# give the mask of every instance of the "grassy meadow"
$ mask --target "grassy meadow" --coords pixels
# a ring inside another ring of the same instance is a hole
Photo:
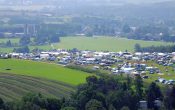
[[[134,40],[122,38],[106,37],[92,37],[94,38],[88,37],[64,37],[66,38],[61,38],[61,43],[53,45],[58,48],[63,48],[70,49],[74,47],[83,50],[87,50],[85,49],[91,50],[95,50],[102,51],[100,50],[111,51],[115,51],[115,52],[128,50],[129,51],[134,51],[134,45],[137,43],[144,47],[147,46],[156,45],[154,46],[163,45],[172,45],[169,43],[153,41],[148,41]]]
[[[90,74],[81,71],[69,69],[55,64],[50,64],[42,62],[38,62],[22,60],[10,59],[0,59],[0,73],[10,73],[22,75],[31,76],[39,78],[45,78],[49,80],[52,80],[61,82],[72,85],[77,85],[81,83],[84,83],[86,79]]]
[[[73,37],[69,36],[71,37],[62,37],[60,38],[61,42],[60,43],[56,43],[52,44],[54,46],[49,45],[35,46],[30,46],[30,48],[31,50],[35,48],[37,48],[45,50],[54,49],[68,49],[77,48],[81,50],[91,50],[102,51],[100,50],[107,51],[115,51],[113,52],[123,51],[127,50],[132,52],[134,51],[134,47],[136,43],[137,43],[144,47],[148,46],[152,46],[152,45],[156,46],[165,45],[171,45],[174,43],[169,43],[157,41],[150,41],[134,40],[123,38],[105,37]],[[3,52],[12,52],[13,48],[0,48],[0,51]],[[12,42],[16,42],[20,40],[18,39],[12,39]],[[0,39],[0,42],[5,42],[6,39]]]
[[[59,48],[68,49],[77,48],[81,50],[91,50],[102,51],[100,50],[107,51],[115,51],[113,52],[123,51],[127,50],[132,52],[134,51],[134,47],[136,43],[137,43],[144,47],[148,46],[152,46],[152,45],[156,46],[165,45],[172,45],[172,43],[161,42],[155,41],[150,41],[134,40],[123,38],[105,37],[62,37],[60,43],[53,44],[55,48]],[[51,49],[51,46],[44,46],[45,49]],[[42,46],[38,47],[41,48],[42,48]]]
[[[13,43],[18,43],[19,42],[19,38],[1,38],[0,41],[0,43],[5,43],[9,40]]]

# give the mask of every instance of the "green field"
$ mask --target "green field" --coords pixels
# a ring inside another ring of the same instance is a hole
[[[64,37],[66,38],[61,38],[61,43],[56,45],[55,46],[55,47],[62,48],[68,48],[66,49],[77,48],[83,50],[87,50],[85,49],[92,50],[96,50],[101,51],[99,50],[115,51],[115,52],[128,50],[129,51],[134,51],[134,45],[137,43],[144,47],[147,46],[156,45],[154,46],[163,45],[172,45],[169,43],[153,41],[147,41],[135,40],[131,40],[123,38],[106,37],[97,37],[93,38],[85,37]]]
[[[9,39],[11,42],[12,43],[19,43],[19,38],[1,38],[0,41],[0,43],[6,43]]]
[[[67,84],[76,85],[81,84],[79,83],[84,83],[87,76],[91,75],[89,74],[81,71],[69,69],[55,64],[51,64],[39,62],[27,61],[23,60],[9,59],[0,59],[0,72],[3,73],[11,73],[23,75],[36,77],[41,78],[45,78],[49,80],[52,80],[62,82]]]
[[[9,39],[11,42],[12,43],[19,43],[19,38],[1,38],[0,41],[0,43],[6,43]],[[0,52],[12,52],[13,50],[13,48],[6,48],[2,47],[4,48],[0,48]]]
[[[40,93],[48,97],[52,97],[56,98],[67,97],[75,90],[75,87],[56,81],[50,80],[43,78],[32,77],[21,75],[12,74],[4,73],[0,73],[0,96],[3,100],[8,101],[18,100],[22,98],[21,97],[29,93]]]
[[[61,40],[61,42],[57,44],[53,44],[56,49],[59,48],[64,49],[68,49],[77,48],[81,50],[91,50],[102,51],[100,50],[107,51],[113,51],[115,52],[128,50],[129,51],[134,51],[134,47],[136,43],[137,43],[144,47],[148,46],[152,46],[152,45],[156,46],[165,45],[172,45],[172,43],[161,42],[155,41],[151,41],[133,40],[123,38],[105,37],[72,37],[62,37]],[[41,46],[38,48],[47,49],[51,49],[51,46],[47,45],[49,46]],[[34,48],[33,46],[32,48]]]
[[[53,44],[55,50],[56,49],[68,49],[77,48],[81,50],[91,50],[102,51],[100,50],[107,51],[115,51],[113,52],[123,51],[127,50],[133,52],[134,50],[134,45],[137,43],[144,47],[148,46],[152,46],[152,45],[156,46],[165,45],[171,45],[174,43],[170,43],[155,41],[150,41],[134,40],[123,38],[105,37],[62,37],[60,43],[57,43]],[[46,45],[42,46],[30,46],[30,49],[38,48],[46,50],[52,49],[54,48],[50,45]],[[12,52],[13,48],[0,48],[0,51],[3,52]],[[2,40],[1,38],[0,41]]]

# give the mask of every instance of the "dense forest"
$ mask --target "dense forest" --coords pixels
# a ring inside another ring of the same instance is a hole
[[[102,77],[91,76],[86,79],[86,83],[82,84],[78,86],[76,92],[72,93],[71,97],[67,99],[67,98],[58,99],[54,98],[48,98],[39,93],[39,94],[30,93],[23,97],[20,101],[6,102],[4,102],[1,98],[0,101],[0,109],[5,110],[135,110],[139,109],[140,105],[139,102],[145,100],[147,103],[147,107],[150,109],[156,109],[154,110],[162,109],[166,110],[164,109],[170,110],[175,109],[175,86],[170,86],[165,89],[163,93],[159,86],[155,83],[154,82],[150,84],[145,84],[140,76],[135,77],[135,78],[120,76],[110,75],[112,76],[106,75],[100,76]]]

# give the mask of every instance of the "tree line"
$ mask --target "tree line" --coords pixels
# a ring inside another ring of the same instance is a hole
[[[170,53],[175,51],[175,45],[159,46],[151,46],[145,47],[141,47],[140,44],[135,44],[135,49],[134,47],[136,53],[137,52],[152,52],[150,53],[155,52],[169,52]]]
[[[172,25],[174,22],[170,20],[171,24],[170,23],[162,25],[161,23],[159,24],[153,21],[148,22],[150,23],[143,24],[143,22],[139,22],[138,18],[133,19],[135,20],[130,20],[126,19],[121,21],[122,20],[112,18],[89,16],[85,16],[69,17],[68,21],[65,17],[56,19],[54,18],[48,18],[46,19],[41,17],[40,19],[33,18],[33,17],[29,18],[22,16],[20,17],[14,17],[10,18],[9,22],[10,25],[7,25],[8,23],[2,23],[2,25],[0,25],[0,38],[13,37],[20,37],[15,35],[15,33],[22,33],[26,34],[25,30],[25,25],[29,25],[28,29],[29,31],[29,37],[35,37],[35,43],[38,44],[42,44],[48,42],[55,42],[56,37],[53,36],[60,36],[62,37],[75,35],[79,34],[83,34],[86,36],[91,36],[95,35],[100,36],[124,36],[130,39],[151,40],[159,41],[161,40],[169,42],[173,42],[175,41],[174,30],[175,29],[174,25]],[[11,35],[5,34],[6,32],[11,33],[13,34]],[[30,27],[30,24],[35,27]],[[132,21],[137,21],[136,25],[135,22]]]
[[[140,76],[135,77],[134,79],[128,76],[124,77],[125,76],[106,75],[104,75],[99,77],[95,76],[91,76],[86,79],[86,83],[79,85],[74,93],[73,92],[69,98],[63,98],[59,99],[53,98],[48,98],[44,96],[41,94],[34,94],[30,93],[23,97],[20,101],[6,102],[4,102],[1,98],[0,101],[0,109],[5,110],[135,110],[139,109],[139,101],[143,100],[147,101],[148,110],[149,109],[156,109],[154,110],[163,109],[171,110],[175,109],[175,86],[171,85],[173,86],[167,88],[165,93],[162,93],[162,92],[159,86],[155,83],[154,82],[147,86],[145,86],[144,82]],[[161,102],[161,106],[157,105],[154,101],[158,100]]]

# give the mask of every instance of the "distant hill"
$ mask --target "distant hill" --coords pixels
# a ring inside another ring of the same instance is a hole
[[[118,16],[131,18],[136,17],[138,17],[143,18],[141,17],[148,18],[161,18],[165,19],[173,17],[175,17],[175,12],[174,14],[175,6],[175,2],[173,1],[168,1],[164,0],[161,2],[159,2],[156,0],[157,2],[151,3],[151,1],[151,0],[149,0],[150,2],[147,2],[147,4],[134,4],[134,2],[130,3],[126,2],[129,0],[121,1],[123,2],[116,0],[108,0],[110,1],[104,0],[103,2],[98,0],[94,1],[90,0],[81,1],[83,0],[76,0],[76,2],[66,2],[70,0],[62,0],[62,2],[57,3],[57,7],[58,7],[57,11],[60,13],[67,14],[79,14],[95,16]],[[138,1],[136,0],[135,0],[133,1]],[[140,2],[139,2],[137,3],[142,3]]]
[[[151,19],[149,18],[153,19],[153,18],[157,19],[161,18],[162,19],[170,19],[175,17],[175,12],[174,14],[175,6],[175,1],[171,0],[146,0],[28,0],[33,2],[31,3],[35,5],[35,4],[40,5],[38,4],[51,5],[56,6],[55,11],[57,13],[61,15],[87,15],[92,16],[111,17],[111,16],[114,17],[129,18],[127,19],[138,17],[136,18],[143,19],[141,18],[147,19],[145,18]],[[12,5],[18,4],[19,6],[22,0],[0,0],[1,4],[2,2]]]

